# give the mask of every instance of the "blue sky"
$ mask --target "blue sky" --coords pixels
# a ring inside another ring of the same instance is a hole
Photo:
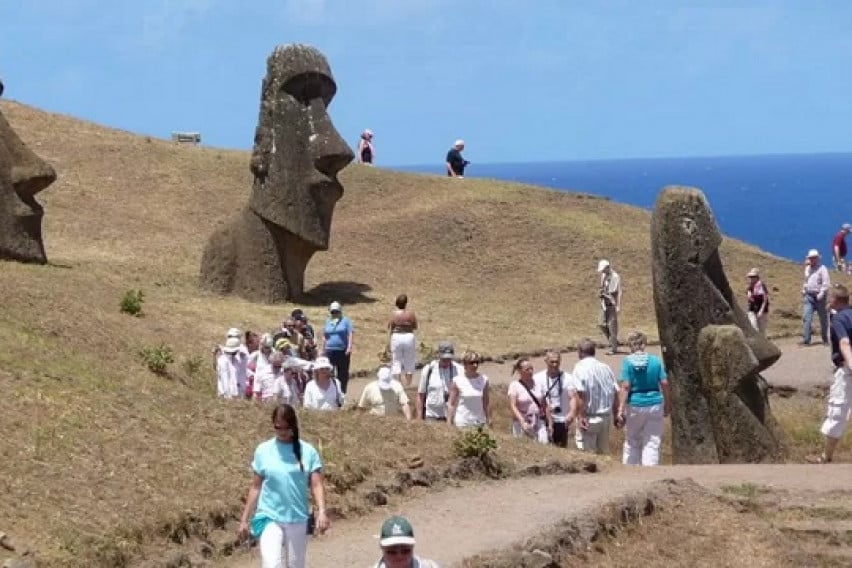
[[[7,86],[4,97],[131,131],[167,138],[172,130],[201,131],[206,145],[250,149],[258,113],[259,91],[266,58],[276,44],[299,42],[315,45],[328,57],[339,86],[330,112],[340,132],[354,145],[365,126],[374,130],[378,165],[422,164],[442,160],[446,150],[457,136],[467,140],[466,158],[479,163],[490,162],[837,151],[852,151],[852,3],[845,0],[708,1],[422,0],[3,0],[0,10],[0,75]]]

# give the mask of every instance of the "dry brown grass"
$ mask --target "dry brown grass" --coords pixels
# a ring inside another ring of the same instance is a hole
[[[0,527],[26,539],[61,565],[100,542],[110,554],[133,553],[138,534],[186,511],[233,511],[243,493],[248,459],[255,444],[266,435],[266,414],[247,404],[221,404],[213,399],[209,349],[230,325],[262,330],[277,324],[293,305],[263,306],[199,293],[196,284],[201,250],[208,235],[246,200],[251,183],[247,152],[177,146],[3,101],[0,108],[25,142],[56,167],[60,179],[40,197],[47,210],[44,230],[50,265],[41,267],[2,262],[0,284],[5,298],[0,306],[0,426],[5,440],[0,450]],[[341,300],[356,324],[355,368],[373,367],[385,336],[384,323],[395,294],[408,292],[421,321],[420,340],[430,345],[445,337],[491,355],[568,344],[578,337],[595,334],[594,265],[599,256],[611,258],[626,282],[625,324],[655,330],[651,300],[647,211],[598,199],[486,180],[456,181],[353,166],[342,173],[346,194],[337,207],[330,251],[316,256],[307,273],[307,314],[319,323],[330,300]],[[449,432],[396,427],[397,438],[387,436],[387,424],[347,414],[305,418],[307,437],[349,441],[375,449],[375,455],[342,456],[332,442],[326,445],[338,467],[357,460],[377,476],[414,449],[436,464],[449,461]],[[741,243],[726,241],[722,254],[732,278],[756,264],[778,289],[774,306],[797,311],[799,268]],[[138,362],[138,348],[164,343],[172,347],[178,360],[167,378],[154,376]],[[512,460],[542,460],[551,450],[505,440],[503,452]],[[131,287],[145,291],[144,317],[134,318],[119,312],[120,299]],[[180,362],[199,357],[205,362],[201,373],[192,377],[181,370]],[[775,319],[773,332],[795,331],[799,322]]]

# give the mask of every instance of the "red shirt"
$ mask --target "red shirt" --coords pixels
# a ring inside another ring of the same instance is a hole
[[[847,247],[845,239],[845,234],[843,230],[840,230],[835,236],[833,240],[832,247],[832,253],[834,253],[834,248],[837,247],[840,258],[845,258],[847,254]]]

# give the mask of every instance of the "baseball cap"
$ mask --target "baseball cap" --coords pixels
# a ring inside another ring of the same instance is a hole
[[[390,390],[392,386],[393,377],[390,369],[386,367],[381,367],[377,373],[378,385],[380,389],[385,390]]]
[[[329,306],[329,312],[337,311],[341,311],[342,308],[340,302],[336,301],[333,301]]]
[[[807,255],[807,258],[819,257],[820,255],[817,249],[810,249]]]
[[[447,341],[438,343],[438,350],[439,358],[444,359],[452,359],[454,356],[454,345],[450,342]]]
[[[399,516],[393,516],[385,520],[381,527],[380,540],[381,547],[388,547],[396,545],[407,545],[414,546],[415,540],[412,526],[406,518]]]
[[[610,264],[608,260],[603,259],[599,261],[597,271],[601,272],[611,265]]]

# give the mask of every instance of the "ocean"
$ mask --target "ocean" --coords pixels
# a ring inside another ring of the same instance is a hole
[[[616,201],[651,209],[661,188],[667,185],[687,185],[704,190],[723,233],[755,245],[776,255],[797,261],[802,260],[810,248],[817,248],[830,266],[832,238],[844,222],[852,222],[852,153],[609,160],[500,164],[476,164],[473,152],[465,152],[465,157],[473,162],[466,172],[466,177],[484,177],[544,186],[560,190],[580,191],[608,197]],[[442,164],[425,166],[411,166],[397,169],[427,173],[444,173]]]

